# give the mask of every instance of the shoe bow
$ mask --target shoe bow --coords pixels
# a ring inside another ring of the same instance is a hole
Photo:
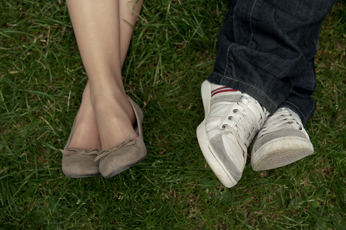
[[[120,150],[122,148],[136,144],[134,139],[130,139],[130,134],[127,139],[121,143],[117,145],[110,149],[106,150],[104,150],[100,151],[94,161],[96,162],[98,160],[108,155],[113,152]]]
[[[97,148],[89,149],[71,148],[67,148],[69,149],[63,149],[65,150],[60,149],[61,152],[65,155],[70,155],[74,154],[83,155],[98,155],[101,150],[102,149]]]

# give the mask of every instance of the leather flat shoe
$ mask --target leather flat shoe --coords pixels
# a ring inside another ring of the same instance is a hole
[[[95,159],[95,162],[100,161],[99,165],[99,169],[102,176],[106,178],[112,177],[120,173],[138,163],[143,160],[147,156],[147,151],[143,139],[142,123],[143,119],[143,114],[140,108],[133,100],[128,97],[136,117],[136,121],[134,125],[134,129],[139,137],[132,138],[132,140],[130,136],[123,142],[119,144],[108,150],[101,151]]]
[[[71,148],[67,148],[69,145],[73,135],[75,120],[72,128],[69,138],[65,147],[61,151],[63,155],[62,160],[62,170],[65,176],[72,178],[80,178],[91,177],[99,175],[99,161],[95,161],[96,157],[102,149],[97,148],[89,149]]]

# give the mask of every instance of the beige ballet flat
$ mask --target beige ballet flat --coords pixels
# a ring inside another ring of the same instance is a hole
[[[72,178],[80,178],[91,177],[99,175],[99,161],[95,161],[96,156],[102,150],[98,148],[89,149],[71,148],[67,148],[72,138],[74,128],[75,120],[68,140],[66,145],[63,150],[60,149],[63,155],[62,160],[62,170],[65,176]]]
[[[143,119],[143,114],[139,106],[133,101],[128,97],[129,100],[135,114],[137,120],[134,126],[134,130],[135,130],[138,136],[134,138],[130,139],[130,135],[125,141],[110,149],[101,151],[95,159],[95,162],[100,161],[99,165],[99,169],[102,176],[106,178],[112,177],[120,173],[138,163],[143,160],[147,156],[147,151],[143,139],[142,123]]]

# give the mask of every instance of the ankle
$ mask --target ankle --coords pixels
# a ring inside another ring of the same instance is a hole
[[[134,112],[126,94],[108,95],[103,94],[99,94],[92,99],[92,104],[95,111],[96,115],[99,114],[102,116],[102,114],[107,114],[116,116],[119,118],[125,119],[128,118],[131,122],[131,124],[134,124],[136,120]]]

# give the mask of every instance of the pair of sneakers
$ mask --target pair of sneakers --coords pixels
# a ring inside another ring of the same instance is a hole
[[[197,127],[197,136],[200,147],[204,156],[212,170],[225,187],[230,188],[237,184],[241,177],[246,163],[248,149],[251,145],[251,163],[253,170],[258,171],[277,168],[292,163],[313,153],[314,149],[307,133],[304,128],[298,115],[288,108],[284,107],[278,109],[275,113],[270,115],[263,106],[253,98],[247,94],[242,92],[205,81],[202,85],[202,98],[205,111],[205,118],[201,124]]]

